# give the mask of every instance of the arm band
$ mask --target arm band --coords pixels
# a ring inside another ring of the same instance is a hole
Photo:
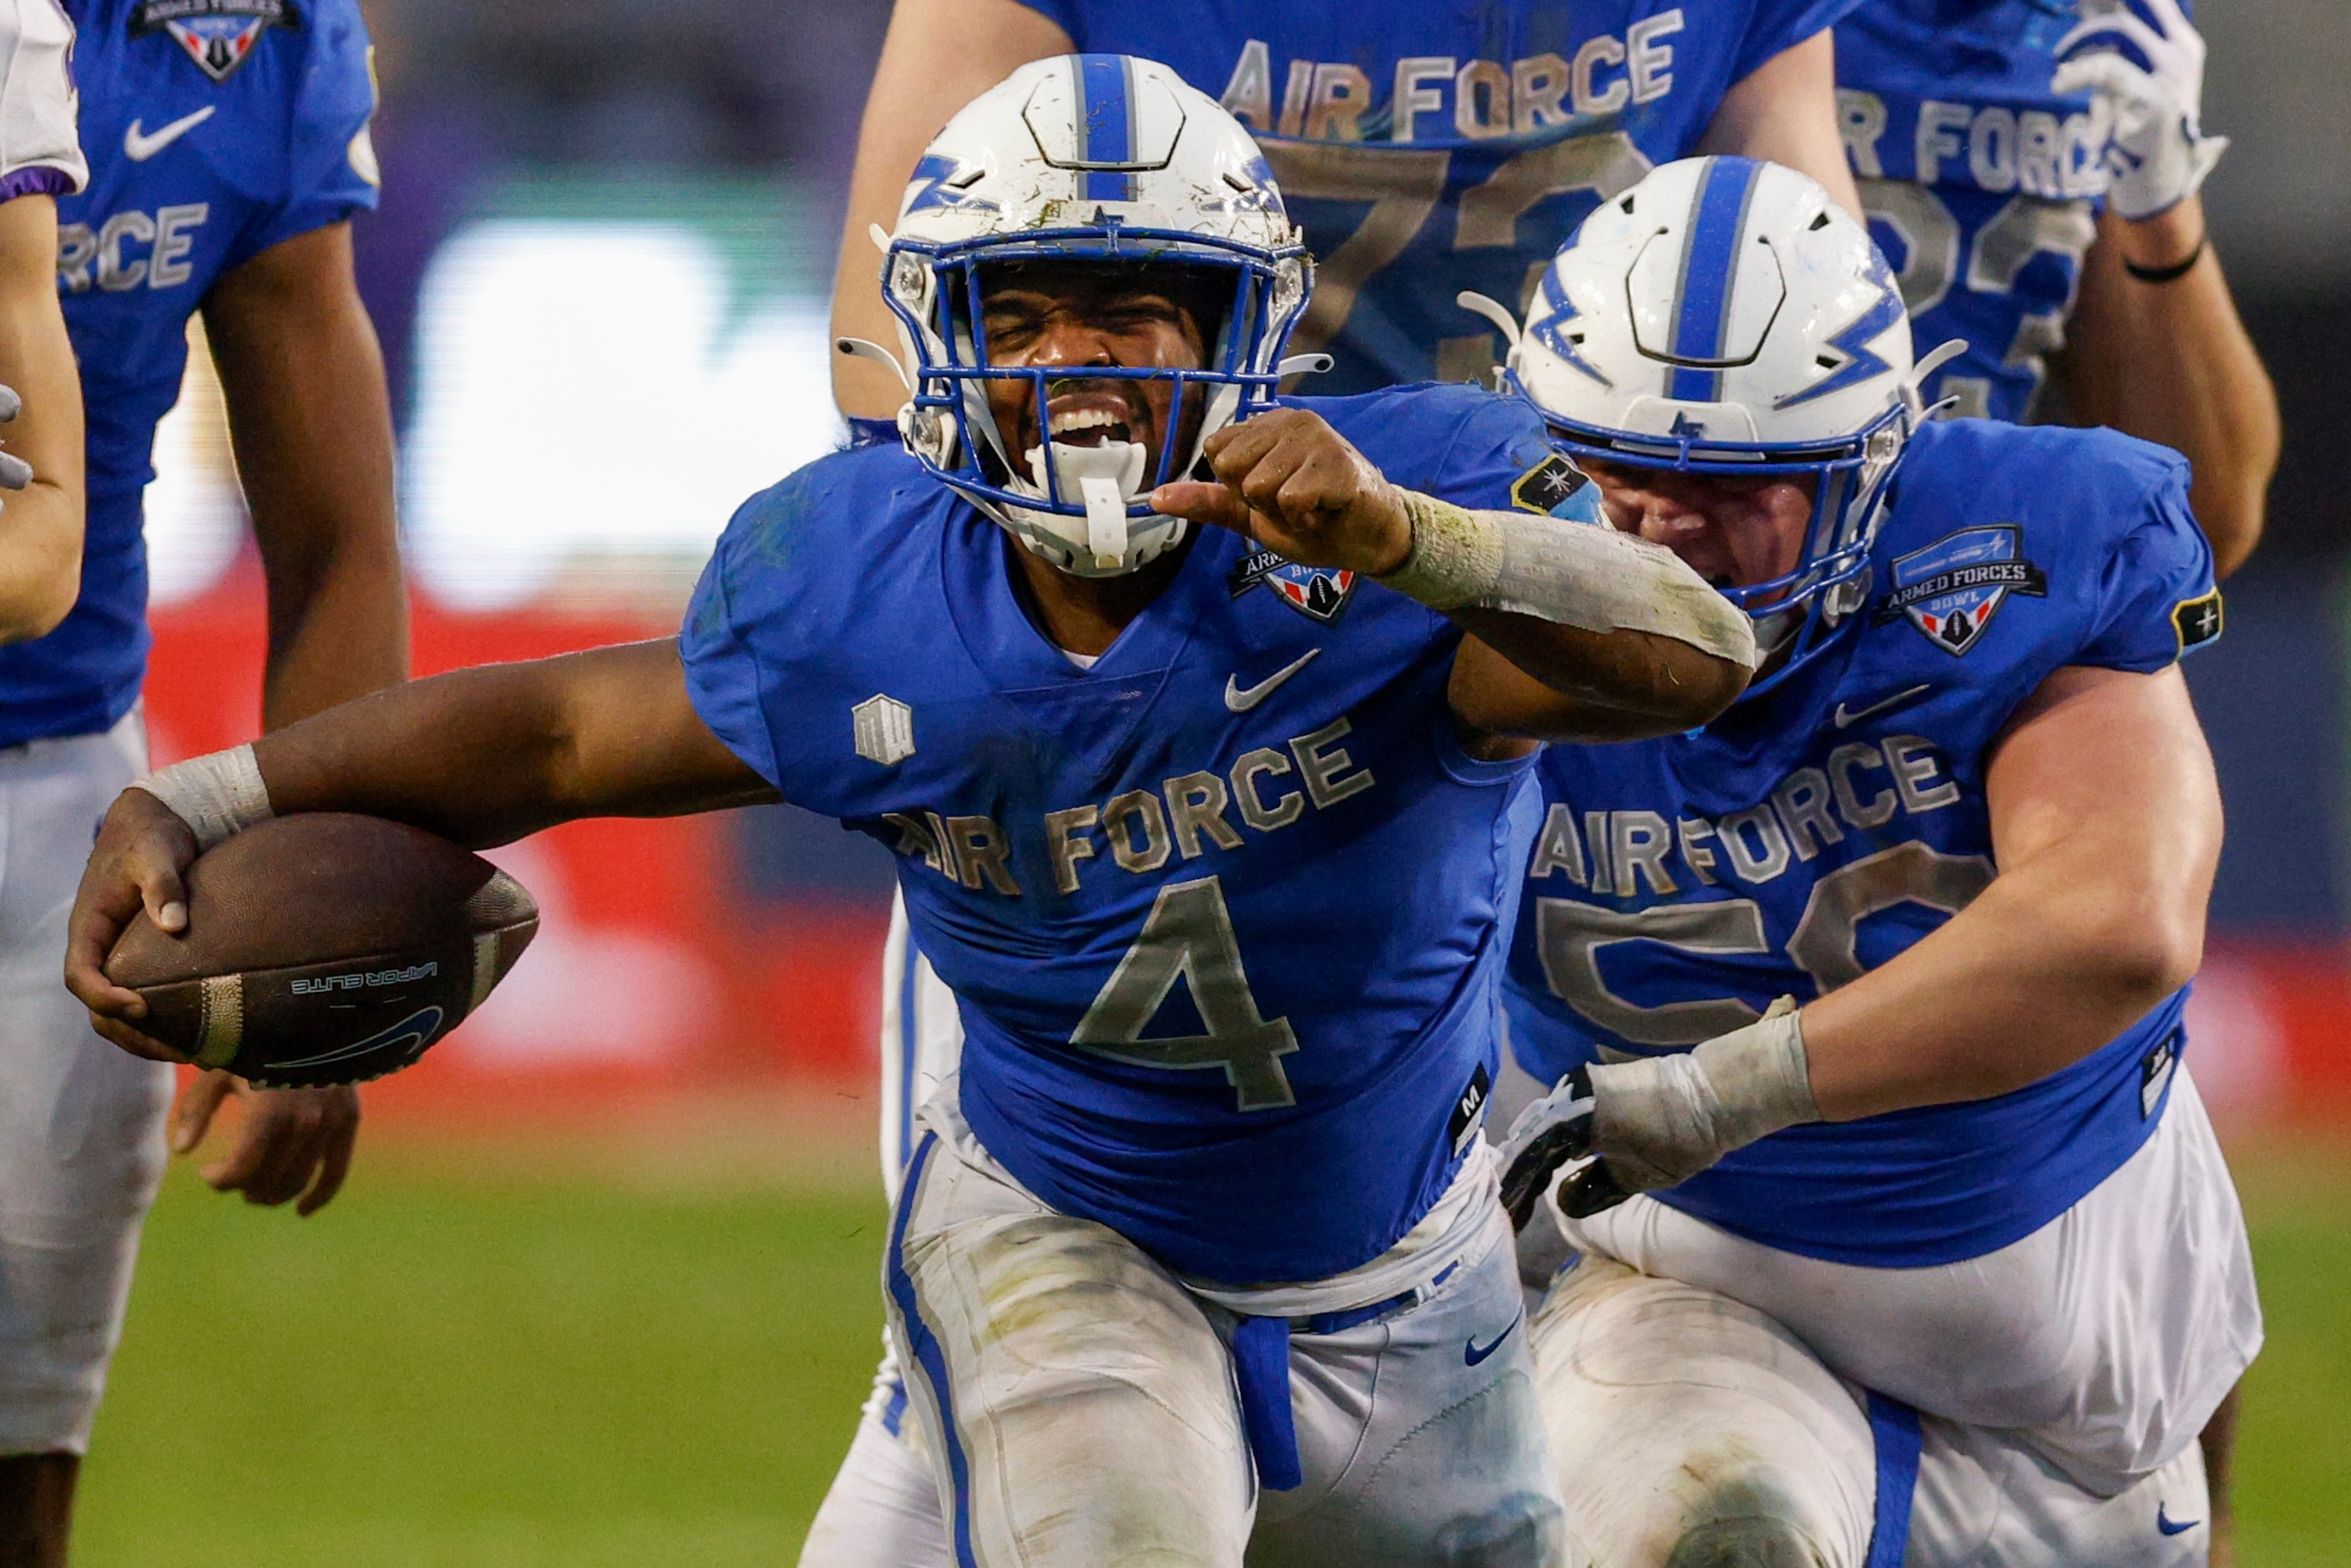
[[[1800,1017],[1789,998],[1782,998],[1757,1022],[1704,1042],[1690,1051],[1594,1066],[1588,1070],[1596,1102],[1594,1147],[1608,1157],[1612,1170],[1627,1189],[1673,1186],[1716,1163],[1723,1155],[1787,1126],[1821,1120],[1812,1090]]]
[[[1615,529],[1515,511],[1470,511],[1405,488],[1401,493],[1415,535],[1411,553],[1400,569],[1376,580],[1440,612],[1476,607],[1516,613],[1601,634],[1630,630],[1668,637],[1752,670],[1758,662],[1751,622],[1670,551]]]
[[[251,744],[199,757],[150,773],[131,784],[155,797],[186,823],[197,841],[199,852],[208,850],[242,831],[271,819],[274,812]]]

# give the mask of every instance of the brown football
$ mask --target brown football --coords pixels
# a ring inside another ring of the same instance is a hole
[[[530,894],[510,876],[460,846],[417,828],[361,815],[315,813],[276,819],[238,834],[196,859],[187,873],[189,924],[182,936],[168,936],[142,915],[124,930],[104,966],[111,981],[140,992],[150,1006],[141,1030],[206,1068],[225,1068],[260,1087],[291,1087],[363,1082],[406,1067],[482,1002],[535,936],[539,914]]]

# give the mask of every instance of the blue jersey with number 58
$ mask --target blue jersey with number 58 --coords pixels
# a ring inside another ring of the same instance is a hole
[[[1485,378],[1501,356],[1497,336],[1455,303],[1458,292],[1476,289],[1521,314],[1541,269],[1587,212],[1664,162],[1692,154],[1729,89],[1772,57],[1827,27],[1858,0],[1503,0],[1470,5],[1397,0],[1025,0],[1067,32],[1081,51],[1129,53],[1165,62],[1234,113],[1259,139],[1318,267],[1315,293],[1292,349],[1329,350],[1335,367],[1310,383],[1316,393],[1341,393],[1416,381]]]
[[[1839,116],[1849,161],[1857,178],[1873,236],[1896,269],[1920,354],[1954,337],[1967,342],[1967,353],[1941,369],[1926,389],[1929,400],[1956,396],[1959,414],[2020,421],[2029,416],[2044,378],[2044,358],[2063,345],[2085,255],[2095,237],[2096,207],[2109,179],[2103,160],[2111,131],[2110,115],[2086,93],[2061,97],[2051,90],[2055,45],[2080,18],[2072,0],[1870,0],[1836,26]]]
[[[1780,996],[1804,1003],[1878,967],[1935,931],[1988,886],[1996,871],[1985,790],[1988,759],[2004,724],[2048,674],[2069,664],[2154,673],[2220,631],[2209,549],[2188,508],[2186,462],[2171,452],[2116,434],[1967,421],[1925,425],[1904,455],[1861,619],[1811,665],[1702,730],[1649,742],[1548,749],[1540,766],[1548,811],[1531,859],[1506,992],[1514,1053],[1545,1082],[1592,1059],[1679,1049],[1751,1022]],[[1907,1268],[1979,1256],[2029,1234],[2072,1206],[2139,1146],[2159,1113],[2182,1040],[2183,988],[2109,1044],[2042,1082],[1994,1100],[1791,1128],[1736,1152],[1659,1199],[1740,1235],[1797,1253],[1861,1264]]]
[[[1087,670],[1044,641],[1015,592],[1009,536],[893,447],[827,457],[745,504],[721,539],[682,633],[688,685],[703,720],[789,800],[871,835],[895,852],[912,932],[962,1010],[961,1111],[988,1150],[1024,1185],[1062,1211],[1106,1223],[1185,1273],[1237,1284],[1315,1280],[1361,1265],[1392,1247],[1444,1192],[1470,1141],[1495,1058],[1499,973],[1535,813],[1530,763],[1481,764],[1461,751],[1446,693],[1460,632],[1447,618],[1348,573],[1289,566],[1220,528],[1201,529],[1169,586]],[[1551,510],[1576,484],[1529,405],[1462,387],[1422,387],[1307,401],[1395,482],[1469,505]]]

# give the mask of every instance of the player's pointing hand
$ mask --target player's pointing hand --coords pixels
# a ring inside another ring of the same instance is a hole
[[[1156,512],[1233,529],[1301,564],[1340,568],[1369,575],[1384,574],[1401,565],[1411,552],[1412,527],[1398,490],[1319,415],[1301,409],[1278,409],[1217,432],[1206,443],[1204,455],[1216,478],[1171,482],[1154,490],[1148,500]]]

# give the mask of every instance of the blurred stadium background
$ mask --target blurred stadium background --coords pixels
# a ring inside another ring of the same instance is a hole
[[[371,1089],[360,1167],[336,1207],[306,1224],[214,1197],[178,1169],[155,1213],[83,1498],[79,1560],[88,1565],[787,1563],[849,1435],[876,1347],[881,1207],[872,1166],[874,992],[890,871],[878,849],[783,807],[690,822],[582,824],[501,853],[546,908],[538,945],[486,1010],[415,1071]],[[862,92],[887,15],[883,0],[575,0],[561,8],[375,0],[385,206],[357,226],[362,282],[392,367],[420,673],[668,632],[708,546],[738,498],[834,444],[824,325],[831,265]],[[2210,957],[2193,1011],[2196,1071],[2224,1124],[2252,1217],[2273,1340],[2251,1381],[2239,1487],[2248,1568],[2351,1561],[2351,501],[2327,431],[2351,409],[2351,119],[2340,108],[2351,14],[2338,0],[2210,0],[2207,121],[2236,140],[2208,194],[2218,241],[2283,398],[2288,439],[2262,552],[2230,586],[2228,636],[2189,666],[2231,810]],[[260,594],[207,364],[198,354],[151,494],[158,644],[148,711],[162,760],[233,742],[256,725]]]

